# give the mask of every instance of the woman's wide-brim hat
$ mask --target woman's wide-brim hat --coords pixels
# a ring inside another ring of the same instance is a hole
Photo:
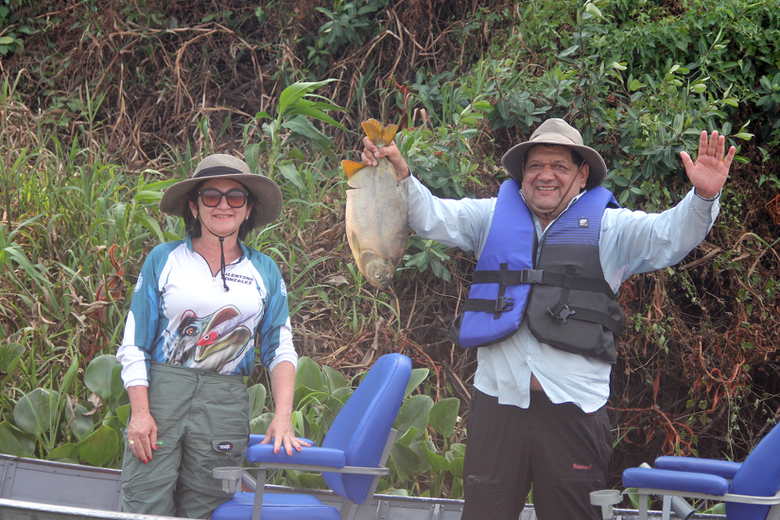
[[[168,188],[161,199],[160,208],[164,213],[184,217],[189,210],[189,194],[197,185],[210,179],[216,178],[233,180],[242,184],[251,194],[254,201],[249,220],[251,229],[262,226],[278,218],[282,209],[282,194],[280,189],[274,181],[263,175],[251,173],[250,169],[244,161],[231,155],[223,154],[213,154],[203,159],[198,165],[191,178],[177,182]]]
[[[605,177],[607,169],[604,161],[600,154],[594,149],[584,145],[582,137],[579,131],[560,118],[552,118],[543,122],[533,133],[528,141],[516,145],[506,152],[502,159],[502,164],[509,174],[521,183],[522,181],[525,158],[529,150],[534,146],[542,144],[547,145],[558,145],[567,147],[576,151],[589,166],[589,172],[585,188],[590,189],[601,184]]]

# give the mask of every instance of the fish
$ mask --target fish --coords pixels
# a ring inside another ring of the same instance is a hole
[[[342,160],[342,167],[348,180],[348,189],[346,195],[346,233],[349,244],[359,270],[370,283],[379,289],[388,289],[405,250],[410,229],[408,222],[408,193],[406,183],[397,182],[394,167],[386,157],[380,157],[377,166],[368,166],[360,162]],[[397,125],[384,126],[373,118],[361,124],[370,141],[380,148],[392,142],[397,131]]]
[[[245,349],[251,336],[251,321],[254,315],[248,314],[240,314],[239,309],[232,305],[228,305],[205,317],[198,317],[194,311],[188,310],[183,314],[176,337],[172,339],[173,343],[167,363],[215,371],[219,372],[225,364],[231,361],[241,354]]]

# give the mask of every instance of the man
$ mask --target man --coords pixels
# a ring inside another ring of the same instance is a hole
[[[549,119],[539,126],[528,141],[510,148],[501,162],[513,179],[503,184],[497,199],[439,200],[415,179],[395,144],[379,149],[365,138],[362,160],[373,167],[380,156],[390,159],[399,180],[409,185],[409,224],[420,236],[477,253],[478,262],[465,312],[453,324],[453,340],[466,347],[480,347],[468,428],[468,446],[464,468],[465,504],[462,519],[517,519],[532,484],[535,512],[541,520],[600,518],[600,512],[589,503],[589,492],[603,488],[612,455],[612,438],[606,410],[611,367],[616,358],[616,344],[624,318],[616,297],[620,284],[632,275],[675,265],[704,239],[719,213],[719,195],[735,153],[733,146],[724,158],[725,138],[702,131],[696,163],[683,151],[680,158],[694,187],[675,208],[656,215],[619,208],[612,194],[601,186],[607,167],[596,150],[583,145],[580,133],[561,119]]]

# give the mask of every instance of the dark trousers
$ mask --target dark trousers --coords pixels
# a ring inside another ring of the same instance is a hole
[[[612,456],[612,438],[606,409],[602,408],[589,415],[572,403],[555,405],[541,392],[533,391],[529,409],[499,404],[497,398],[477,391],[473,398],[468,422],[467,445],[464,467],[465,505],[461,520],[517,520],[533,483],[533,502],[537,517],[541,520],[600,520],[600,509],[590,505],[589,492],[603,488]]]

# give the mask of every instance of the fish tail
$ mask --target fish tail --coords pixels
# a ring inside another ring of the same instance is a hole
[[[383,128],[382,124],[378,121],[372,118],[368,120],[361,123],[361,127],[362,126],[367,136],[371,142],[378,146],[379,146],[385,143],[382,141],[383,135]]]
[[[386,146],[393,142],[399,126],[392,124],[386,126],[383,130],[382,135],[382,139]]]
[[[362,123],[361,124],[369,140],[377,146],[379,147],[387,145],[393,142],[398,129],[397,125],[390,124],[385,127],[378,121],[372,118]]]
[[[365,163],[348,160],[344,160],[342,163],[342,167],[348,179],[352,177],[356,172],[365,167]]]

